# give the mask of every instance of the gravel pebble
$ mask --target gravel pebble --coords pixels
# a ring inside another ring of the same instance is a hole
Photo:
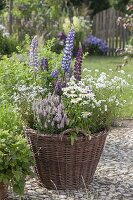
[[[89,186],[89,190],[69,191],[50,191],[40,186],[35,178],[27,181],[25,189],[25,195],[23,200],[34,200],[32,199],[41,200],[133,200],[133,126],[129,127],[121,127],[113,128],[111,132],[109,133],[104,150],[94,177],[93,183]],[[14,196],[9,190],[9,196],[8,200],[19,200],[18,196]]]

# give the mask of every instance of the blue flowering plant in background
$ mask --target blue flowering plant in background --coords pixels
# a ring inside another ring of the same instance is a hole
[[[106,55],[107,51],[108,51],[108,47],[105,41],[92,35],[91,35],[86,39],[85,39],[84,43],[84,47],[86,51],[88,51],[90,55]]]

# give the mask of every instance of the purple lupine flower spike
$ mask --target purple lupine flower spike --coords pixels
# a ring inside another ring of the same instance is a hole
[[[58,38],[61,40],[65,41],[67,36],[66,35],[64,32],[60,32],[59,34],[58,32]]]
[[[62,85],[60,80],[57,80],[55,86],[55,91],[57,95],[61,96],[62,94]]]
[[[83,60],[83,52],[82,48],[78,48],[80,49],[78,50],[75,62],[74,69],[74,76],[76,80],[80,81],[81,79],[82,64]]]
[[[57,68],[56,70],[54,70],[51,74],[52,77],[54,78],[58,78],[59,72]]]
[[[73,50],[74,46],[75,31],[73,30],[71,30],[68,34],[67,38],[66,39],[66,43],[64,51],[64,55],[62,61],[62,67],[65,72],[65,73],[69,73],[71,65],[72,55]]]
[[[46,58],[42,58],[41,61],[40,66],[42,71],[46,70],[47,72],[48,70],[48,59]]]
[[[32,67],[34,67],[36,73],[36,71],[38,71],[39,62],[38,61],[38,40],[37,36],[33,36],[35,37],[33,38],[30,46],[30,61],[29,65]]]

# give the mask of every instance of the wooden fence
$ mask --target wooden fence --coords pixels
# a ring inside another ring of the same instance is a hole
[[[107,55],[117,55],[117,53],[116,51],[118,48],[123,49],[127,43],[129,36],[129,31],[124,29],[122,26],[118,26],[116,22],[118,17],[121,16],[123,16],[123,14],[118,11],[114,9],[110,8],[111,9],[108,9],[96,14],[93,19],[93,33],[95,36],[100,38],[104,40],[108,45],[109,49]]]

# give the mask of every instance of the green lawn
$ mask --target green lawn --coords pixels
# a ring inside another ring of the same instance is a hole
[[[108,74],[111,73],[111,74],[113,73],[108,70],[112,68],[114,76],[115,75],[119,75],[119,73],[116,69],[116,67],[117,65],[122,63],[122,57],[117,57],[93,56],[88,56],[84,61],[84,65],[83,63],[84,68],[86,68],[92,70],[98,69],[101,72],[107,72]],[[133,118],[133,89],[132,90],[128,90],[124,95],[124,97],[127,101],[127,105],[123,108],[121,115],[122,118]],[[121,69],[125,71],[125,76],[131,75],[130,81],[129,79],[128,81],[132,86],[130,86],[130,88],[132,87],[133,88],[133,58],[126,66]]]
[[[91,69],[99,69],[101,71],[107,72],[110,68],[114,70],[115,71],[116,71],[116,67],[117,65],[122,63],[122,57],[115,57],[99,56],[89,56],[91,57],[87,57],[84,61],[84,67]],[[126,71],[124,72],[131,73],[129,74],[133,75],[133,60],[132,58],[131,62],[121,69],[124,70]]]

